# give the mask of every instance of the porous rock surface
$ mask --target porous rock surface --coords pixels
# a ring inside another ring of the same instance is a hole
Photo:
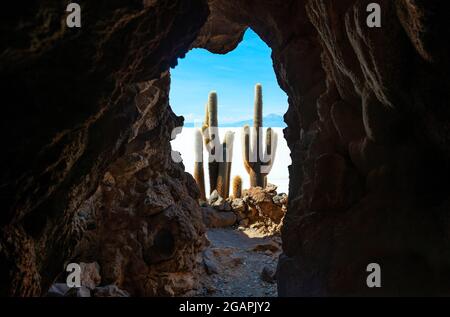
[[[448,55],[450,46],[442,40],[450,35],[443,1],[377,1],[381,7],[382,28],[369,29],[366,24],[366,6],[373,1],[334,0],[284,1],[230,1],[210,0],[214,15],[226,16],[231,24],[253,28],[272,49],[272,56],[279,84],[289,94],[289,109],[285,116],[288,127],[285,134],[291,153],[289,205],[282,230],[283,252],[278,267],[278,295],[285,296],[448,294],[450,266],[448,237],[449,187],[448,183],[450,139],[448,133],[450,80],[445,70],[449,69]],[[211,15],[195,44],[217,50],[221,45],[212,42],[218,37],[222,41],[226,34]],[[382,269],[383,288],[367,288],[367,265],[373,262],[379,263]],[[233,43],[241,34],[235,31],[227,43]],[[234,46],[223,46],[222,53]]]
[[[201,242],[203,227],[192,178],[184,173],[182,165],[175,164],[171,159],[170,143],[172,128],[182,125],[182,119],[173,114],[168,104],[169,75],[167,71],[187,51],[207,17],[208,9],[204,1],[140,1],[134,0],[126,2],[106,1],[77,1],[82,7],[82,28],[66,28],[66,2],[44,1],[33,4],[5,3],[1,23],[0,66],[2,94],[9,105],[1,117],[2,166],[0,179],[2,211],[0,217],[0,295],[19,296],[36,296],[45,294],[60,272],[65,272],[65,264],[74,261],[85,261],[89,250],[97,248],[96,256],[92,259],[100,264],[102,278],[123,286],[133,295],[153,295],[160,292],[162,279],[172,280],[169,273],[187,271]],[[97,236],[88,247],[83,244],[93,230]],[[96,219],[87,226],[86,218]]]

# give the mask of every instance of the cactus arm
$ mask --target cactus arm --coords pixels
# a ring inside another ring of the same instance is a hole
[[[249,172],[249,175],[251,171],[251,167],[250,156],[251,158],[250,150],[251,152],[250,143],[250,129],[248,125],[243,126],[242,135],[242,144],[243,158],[244,166],[248,174]]]
[[[205,118],[203,122],[203,126],[206,126],[204,125],[208,126],[209,124],[209,103],[206,103],[205,106]]]
[[[232,161],[233,154],[234,136],[234,132],[228,131],[226,134],[225,139],[226,149],[227,149],[225,165],[226,165],[226,171],[225,178],[226,182],[225,187],[225,193],[226,193],[225,197],[229,197],[229,192],[231,179],[231,175]]]
[[[227,148],[227,144],[224,142],[222,146],[223,161],[219,162],[218,163],[218,169],[216,187],[218,193],[221,197],[226,198],[226,164]]]
[[[269,174],[273,166],[274,161],[275,159],[278,141],[278,137],[277,133],[270,128],[268,128],[266,134],[265,146],[265,150],[263,159],[263,163],[261,166],[261,173],[266,177],[268,173]]]
[[[202,125],[201,131],[203,136],[205,146],[208,150],[210,140],[208,126],[209,128],[209,103],[206,103],[205,108],[205,118]]]

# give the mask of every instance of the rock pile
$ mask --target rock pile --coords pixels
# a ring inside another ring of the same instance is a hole
[[[251,227],[268,234],[279,233],[287,209],[288,199],[287,194],[283,193],[278,194],[275,185],[269,184],[266,188],[254,187],[243,191],[243,198],[232,198],[225,199],[219,196],[216,190],[212,193],[207,203],[203,204],[202,208],[203,219],[206,226],[210,228],[218,228],[239,225],[239,227]]]

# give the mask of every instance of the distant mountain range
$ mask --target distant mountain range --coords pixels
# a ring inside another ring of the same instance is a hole
[[[286,123],[284,121],[283,116],[275,114],[270,114],[268,115],[263,117],[263,123],[264,127],[268,127],[279,128],[279,127],[284,128],[286,127]],[[219,127],[242,127],[245,125],[253,126],[253,119],[249,119],[247,120],[246,120],[234,122],[223,123],[221,124],[219,119]],[[187,128],[191,128],[195,127],[195,123],[191,122],[186,122],[183,126]]]

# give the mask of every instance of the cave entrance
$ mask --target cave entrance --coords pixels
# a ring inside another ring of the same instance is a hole
[[[291,163],[290,152],[282,132],[286,125],[282,117],[288,108],[288,97],[278,84],[272,62],[271,50],[254,31],[248,28],[237,48],[226,54],[215,54],[201,48],[191,49],[171,72],[170,104],[175,113],[184,117],[184,128],[172,142],[172,150],[180,152],[186,171],[194,176],[200,190],[200,202],[205,223],[208,228],[207,236],[211,243],[203,255],[207,277],[205,283],[213,296],[276,296],[276,289],[274,277],[278,256],[281,251],[280,231],[283,217],[287,209],[287,194],[289,190],[289,174],[288,167]],[[227,154],[228,170],[219,164],[215,172],[213,164],[209,163],[210,155],[206,139],[215,139],[205,131],[205,122],[218,127],[220,157]],[[252,149],[258,148],[257,165],[269,172],[266,177],[260,175],[260,179],[248,168],[250,160],[243,157],[246,150],[245,143]],[[254,138],[260,117],[262,121],[259,146]],[[251,133],[246,142],[243,136],[247,124]],[[200,156],[203,164],[197,164]]]
[[[218,124],[221,140],[223,140],[226,131],[235,131],[232,172],[231,179],[238,175],[242,177],[244,188],[250,188],[250,181],[243,164],[241,146],[241,133],[244,125],[253,126],[254,106],[254,88],[257,83],[262,84],[263,106],[263,128],[272,127],[279,136],[275,160],[271,171],[268,175],[268,183],[278,185],[278,191],[287,193],[289,186],[289,176],[288,167],[291,163],[290,151],[281,131],[287,126],[282,117],[288,108],[288,98],[285,92],[279,87],[273,67],[270,49],[250,27],[245,33],[242,41],[236,49],[224,55],[211,53],[205,49],[197,48],[190,51],[171,72],[170,104],[175,113],[183,116],[185,120],[182,133],[172,143],[172,148],[180,152],[187,172],[194,174],[194,141],[193,130],[201,128],[205,117],[205,105],[208,101],[208,95],[212,92],[216,92],[218,99]],[[208,167],[205,163],[205,187],[209,188]]]

